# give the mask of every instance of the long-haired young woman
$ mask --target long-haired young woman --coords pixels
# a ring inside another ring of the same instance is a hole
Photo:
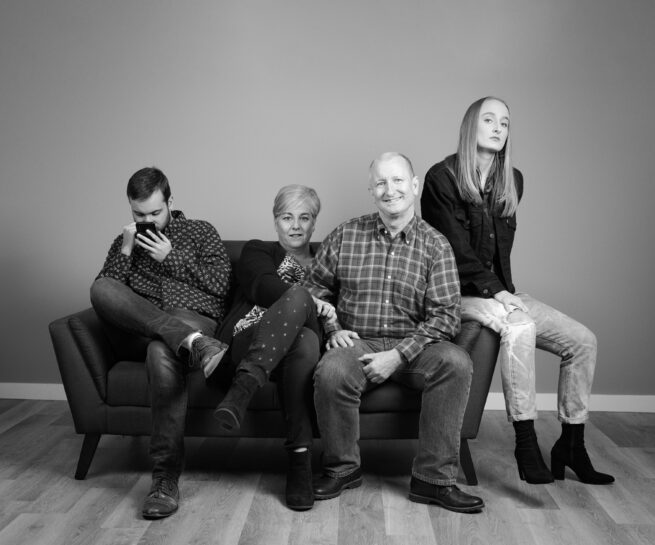
[[[584,444],[584,423],[588,417],[588,407],[596,360],[597,345],[595,335],[582,324],[525,293],[516,292],[512,279],[510,256],[517,226],[516,211],[523,192],[523,176],[511,163],[510,109],[503,100],[486,96],[470,105],[462,121],[457,152],[431,168],[427,174],[421,200],[423,218],[445,235],[453,247],[459,271],[462,293],[462,320],[475,320],[499,333],[501,338],[499,364],[508,417],[515,429],[516,437],[515,455],[520,477],[530,483],[545,483],[564,478],[565,466],[569,466],[583,483],[606,484],[615,481],[612,476],[598,472],[593,468]],[[547,467],[540,452],[533,423],[537,416],[535,384],[535,348],[543,349],[561,357],[558,391],[558,417],[562,425],[562,435],[551,449],[551,470]]]

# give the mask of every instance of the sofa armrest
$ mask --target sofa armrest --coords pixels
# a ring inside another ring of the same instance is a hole
[[[92,308],[84,310],[56,320],[49,325],[50,334],[64,387],[78,433],[101,433],[105,426],[104,406],[107,393],[107,374],[115,360],[109,341],[104,331],[104,327]]]

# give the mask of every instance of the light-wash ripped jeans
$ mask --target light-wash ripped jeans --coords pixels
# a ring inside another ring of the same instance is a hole
[[[499,357],[502,384],[509,421],[533,420],[537,418],[535,379],[535,348],[543,349],[561,358],[558,389],[558,417],[561,422],[572,424],[582,423],[587,420],[589,400],[595,367],[597,350],[596,337],[588,328],[564,314],[524,293],[515,293],[528,308],[529,320],[520,319],[525,314],[520,312],[513,317],[514,311],[508,312],[501,303],[492,298],[488,299],[468,296],[462,297],[462,320],[474,320],[499,333],[501,338]]]

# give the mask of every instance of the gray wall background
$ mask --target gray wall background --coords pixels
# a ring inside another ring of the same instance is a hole
[[[652,212],[655,196],[652,172],[655,126],[655,4],[650,0],[504,0],[443,2],[433,1],[174,1],[0,0],[0,288],[2,292],[0,382],[55,383],[60,381],[46,327],[51,320],[88,306],[88,287],[102,264],[110,243],[130,217],[124,191],[128,177],[141,166],[156,164],[170,176],[176,206],[190,217],[210,220],[225,239],[274,238],[271,202],[280,185],[298,182],[316,187],[324,203],[315,236],[322,239],[338,222],[374,209],[366,190],[368,162],[381,151],[398,150],[411,156],[421,179],[429,166],[454,151],[459,124],[467,106],[478,97],[494,93],[510,104],[516,165],[525,173],[526,185],[513,261],[517,286],[581,320],[596,332],[601,346],[594,392],[608,394],[655,394],[652,354],[654,254]],[[555,392],[558,361],[543,354],[539,356],[538,391]]]

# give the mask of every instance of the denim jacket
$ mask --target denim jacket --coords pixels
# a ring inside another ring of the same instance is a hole
[[[512,282],[510,258],[516,229],[516,216],[500,217],[489,210],[484,202],[480,205],[466,202],[460,197],[455,180],[455,156],[451,155],[441,162],[435,165],[427,172],[421,199],[422,217],[447,237],[454,251],[459,272],[462,294],[490,298],[504,289],[514,294],[515,290]],[[521,172],[514,168],[514,173],[519,199],[523,196],[523,178]]]

